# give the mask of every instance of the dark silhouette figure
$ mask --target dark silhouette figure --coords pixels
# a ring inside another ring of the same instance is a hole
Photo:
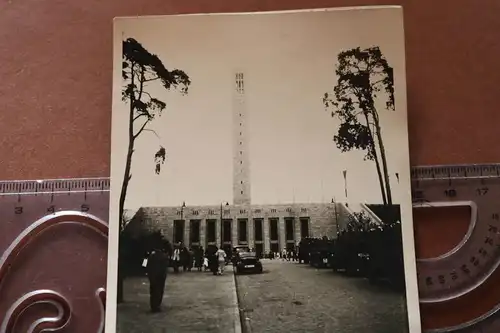
[[[207,248],[207,256],[209,263],[209,268],[213,275],[217,275],[218,271],[218,263],[215,252],[216,253],[218,249],[216,246],[211,246]]]
[[[274,259],[274,252],[273,251],[269,251],[268,255],[269,259]]]
[[[168,258],[167,254],[163,250],[157,249],[152,251],[148,259],[147,269],[148,277],[150,285],[150,306],[152,312],[157,312],[161,311],[161,306],[163,298],[166,279],[167,278]]]
[[[185,272],[187,269],[188,271],[189,256],[189,252],[188,250],[184,245],[181,250],[180,258],[181,264],[183,268],[183,272]]]
[[[203,256],[204,252],[203,247],[199,247],[195,249],[194,253],[195,269],[196,267],[198,271],[200,271],[202,270],[203,260]]]
[[[192,270],[193,266],[194,256],[194,252],[192,248],[189,248],[187,252],[187,270],[190,271]]]

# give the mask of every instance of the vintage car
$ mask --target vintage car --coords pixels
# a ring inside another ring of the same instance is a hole
[[[242,252],[250,252],[250,248],[248,246],[244,245],[239,245],[234,247],[233,246],[231,258],[231,262],[232,262],[234,266],[238,260],[239,254]]]
[[[309,250],[309,263],[312,267],[319,268],[325,268],[329,267],[329,260],[332,255],[335,251],[334,243],[333,240],[329,240],[319,239]]]
[[[239,252],[238,256],[235,263],[235,268],[236,274],[247,273],[263,273],[263,267],[261,262],[255,252]]]

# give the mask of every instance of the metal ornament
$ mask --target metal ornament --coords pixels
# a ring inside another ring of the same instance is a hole
[[[109,205],[109,179],[80,179],[0,182],[0,236],[0,252],[4,252],[0,258],[0,325],[0,333],[15,333],[20,325],[27,328],[26,332],[31,333],[69,329],[77,301],[68,290],[85,285],[87,279],[92,280],[92,275],[79,277],[72,276],[71,266],[62,275],[55,278],[65,281],[65,285],[56,285],[51,289],[44,288],[29,290],[15,278],[24,274],[24,262],[26,258],[37,257],[36,246],[44,240],[44,245],[52,242],[52,238],[66,226],[66,234],[70,236],[63,245],[67,253],[71,254],[72,244],[89,230],[98,236],[97,241],[100,245],[100,251],[88,251],[95,254],[80,264],[102,266],[101,271],[106,272],[106,254],[108,231],[107,221]],[[96,318],[87,318],[92,321],[96,320],[95,332],[103,333],[105,316],[105,281],[104,274],[88,298],[94,298]],[[63,265],[63,261],[55,260],[48,263],[35,263],[33,268],[31,261],[27,268],[50,275],[50,270],[44,269],[49,265]],[[25,313],[29,308],[36,308],[40,313],[40,317],[32,322],[26,322]],[[42,286],[51,282],[47,276],[30,283],[31,287]],[[70,331],[89,332],[89,327],[79,327],[75,330],[71,327]],[[47,315],[47,307],[57,310],[57,315]],[[57,253],[53,253],[49,259],[64,259]],[[73,258],[69,258],[68,263],[79,264]],[[20,291],[16,299],[11,290]],[[86,257],[88,254],[75,253],[73,255]],[[95,243],[94,238],[84,239],[85,242],[91,241]],[[76,313],[79,317],[87,319],[84,314]]]

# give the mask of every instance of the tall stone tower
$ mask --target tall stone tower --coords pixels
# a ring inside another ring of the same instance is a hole
[[[233,203],[236,205],[249,205],[251,200],[250,189],[249,159],[248,138],[248,125],[245,101],[244,73],[240,72],[235,72],[235,86],[233,92]]]

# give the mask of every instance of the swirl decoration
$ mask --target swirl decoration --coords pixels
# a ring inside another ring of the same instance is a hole
[[[99,328],[96,333],[104,333],[105,327],[105,318],[106,298],[106,292],[104,288],[98,288],[96,291],[96,296],[99,302],[101,311],[101,319]]]
[[[67,299],[59,293],[49,290],[36,290],[24,295],[15,302],[8,311],[5,319],[1,327],[0,332],[5,333],[13,333],[18,319],[19,319],[26,310],[34,305],[43,303],[52,305],[57,309],[58,313],[56,317],[48,317],[39,319],[32,323],[28,329],[27,333],[41,332],[47,330],[57,331],[65,327],[69,322],[71,318],[71,308]]]
[[[58,331],[67,326],[70,321],[72,311],[70,303],[64,296],[57,292],[50,290],[37,290],[27,293],[14,302],[7,312],[0,327],[0,333],[14,333],[15,328],[17,323],[27,309],[37,304],[43,303],[52,305],[58,312],[57,316],[41,318],[32,323],[26,333],[38,333],[46,331]],[[92,215],[76,211],[62,211],[42,218],[37,221],[24,230],[12,243],[4,253],[0,259],[0,289],[17,256],[35,239],[48,230],[58,225],[67,223],[76,224],[92,229],[107,238],[108,236],[108,227],[107,223]],[[104,333],[105,307],[105,288],[98,288],[95,293],[96,300],[99,302],[101,310],[101,322],[97,333]]]

